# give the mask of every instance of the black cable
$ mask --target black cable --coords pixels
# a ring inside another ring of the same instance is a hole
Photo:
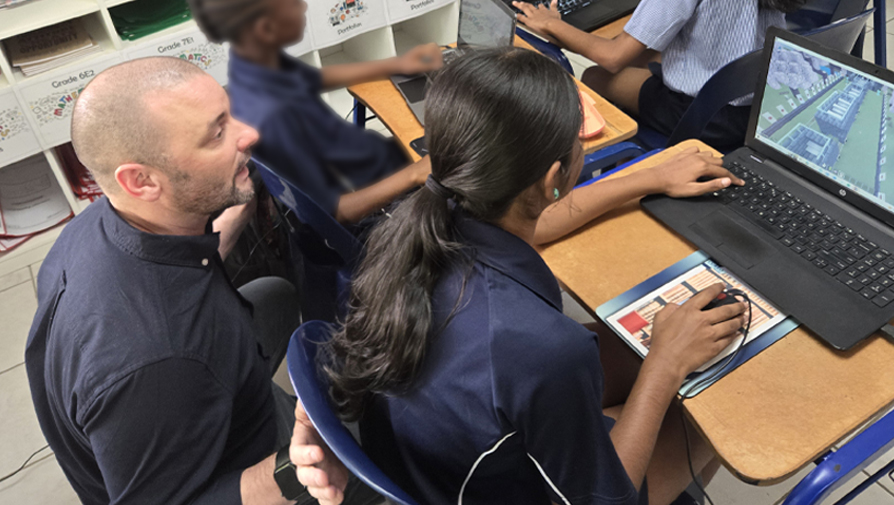
[[[745,292],[740,291],[736,294],[743,297],[748,304],[748,320],[746,325],[743,330],[743,336],[741,341],[733,353],[724,358],[722,365],[716,368],[709,376],[697,379],[689,388],[689,393],[681,396],[681,402],[694,396],[693,392],[697,390],[702,384],[708,383],[724,371],[735,359],[744,346],[747,341],[752,321],[752,311],[753,303]]]
[[[350,121],[350,119],[349,119],[356,109],[356,101],[353,103],[355,103],[351,110],[350,111],[346,116],[345,119],[346,121]]]
[[[746,343],[752,322],[752,317],[753,303],[745,292],[737,290],[736,295],[743,297],[748,304],[748,321],[742,331],[743,336],[741,341],[733,353],[726,357],[724,362],[712,372],[709,376],[699,379],[689,388],[689,394],[697,390],[699,386],[712,380],[719,374],[725,370],[735,359]],[[714,505],[714,503],[703,486],[699,482],[692,465],[691,451],[687,425],[683,411],[683,401],[693,397],[688,394],[681,395],[680,404],[680,417],[683,425],[687,456],[688,467],[693,481],[710,505]]]
[[[1,483],[11,478],[23,470],[27,465],[36,455],[45,450],[49,448],[49,444],[37,450],[31,454],[19,468],[6,476],[0,477],[0,483]]]
[[[714,505],[714,503],[708,494],[706,490],[698,480],[694,471],[692,464],[689,436],[685,418],[682,408],[679,409],[681,421],[683,425],[686,448],[688,467],[694,483],[710,505]]]

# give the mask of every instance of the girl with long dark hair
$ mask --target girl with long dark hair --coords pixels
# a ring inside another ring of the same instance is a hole
[[[332,397],[346,419],[359,419],[365,449],[380,467],[422,503],[558,503],[667,504],[677,497],[690,482],[680,417],[664,417],[683,378],[726,346],[732,333],[742,325],[742,304],[700,311],[721,289],[715,285],[681,306],[663,310],[656,318],[652,347],[624,404],[604,410],[604,385],[613,388],[611,375],[604,376],[602,363],[618,358],[599,354],[606,345],[593,332],[562,314],[559,284],[533,247],[548,207],[552,228],[572,227],[581,214],[591,215],[597,193],[611,206],[659,189],[682,197],[731,183],[731,175],[707,157],[689,156],[687,161],[593,185],[589,195],[573,194],[587,210],[565,203],[582,166],[582,150],[577,138],[581,115],[575,83],[557,64],[533,52],[517,49],[482,52],[462,59],[443,70],[427,96],[427,135],[433,172],[423,188],[408,197],[372,231],[365,256],[354,279],[349,312],[343,327],[334,334],[323,366],[331,382]],[[715,464],[705,442],[693,440],[692,463],[697,473]],[[719,179],[705,183],[694,182],[702,175]],[[648,493],[642,483],[649,474]]]

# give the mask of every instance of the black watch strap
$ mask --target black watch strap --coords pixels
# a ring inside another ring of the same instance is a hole
[[[296,466],[291,462],[289,454],[289,446],[285,446],[277,452],[275,462],[274,478],[281,492],[283,497],[289,500],[296,500],[305,494],[306,487],[300,483],[297,477],[296,470]]]

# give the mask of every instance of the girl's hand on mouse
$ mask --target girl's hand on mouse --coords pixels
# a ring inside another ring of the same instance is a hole
[[[721,283],[717,283],[699,292],[682,305],[669,304],[655,315],[649,353],[646,359],[651,360],[653,365],[665,367],[682,383],[686,376],[714,357],[729,345],[738,331],[745,324],[746,303],[731,304],[705,311],[701,310],[719,295],[726,286]]]
[[[695,146],[681,152],[668,161],[649,169],[656,182],[656,193],[662,193],[675,198],[693,197],[725,188],[733,184],[741,186],[745,184],[743,180],[735,176],[722,166],[722,158],[716,157],[709,151],[699,152]],[[698,181],[703,178],[703,182]]]

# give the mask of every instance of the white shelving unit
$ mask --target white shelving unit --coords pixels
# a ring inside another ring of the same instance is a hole
[[[227,80],[228,47],[211,43],[203,35],[194,21],[188,21],[135,41],[122,40],[116,32],[109,10],[135,0],[34,0],[10,9],[0,10],[0,169],[30,156],[46,157],[75,214],[81,212],[90,202],[76,198],[65,176],[62,165],[53,148],[70,141],[70,113],[79,93],[92,77],[110,66],[134,58],[163,55],[185,58],[207,71],[225,87]],[[315,67],[380,59],[401,54],[418,44],[433,42],[444,45],[455,41],[459,15],[458,0],[308,0],[308,23],[304,41],[287,49],[288,53]],[[72,19],[80,19],[92,38],[100,44],[102,51],[52,71],[28,77],[12,67],[2,42],[15,36]],[[64,226],[60,226],[42,233],[8,253],[0,253],[0,276],[43,259]],[[350,109],[351,96],[343,89],[324,94],[324,98],[336,111]]]

